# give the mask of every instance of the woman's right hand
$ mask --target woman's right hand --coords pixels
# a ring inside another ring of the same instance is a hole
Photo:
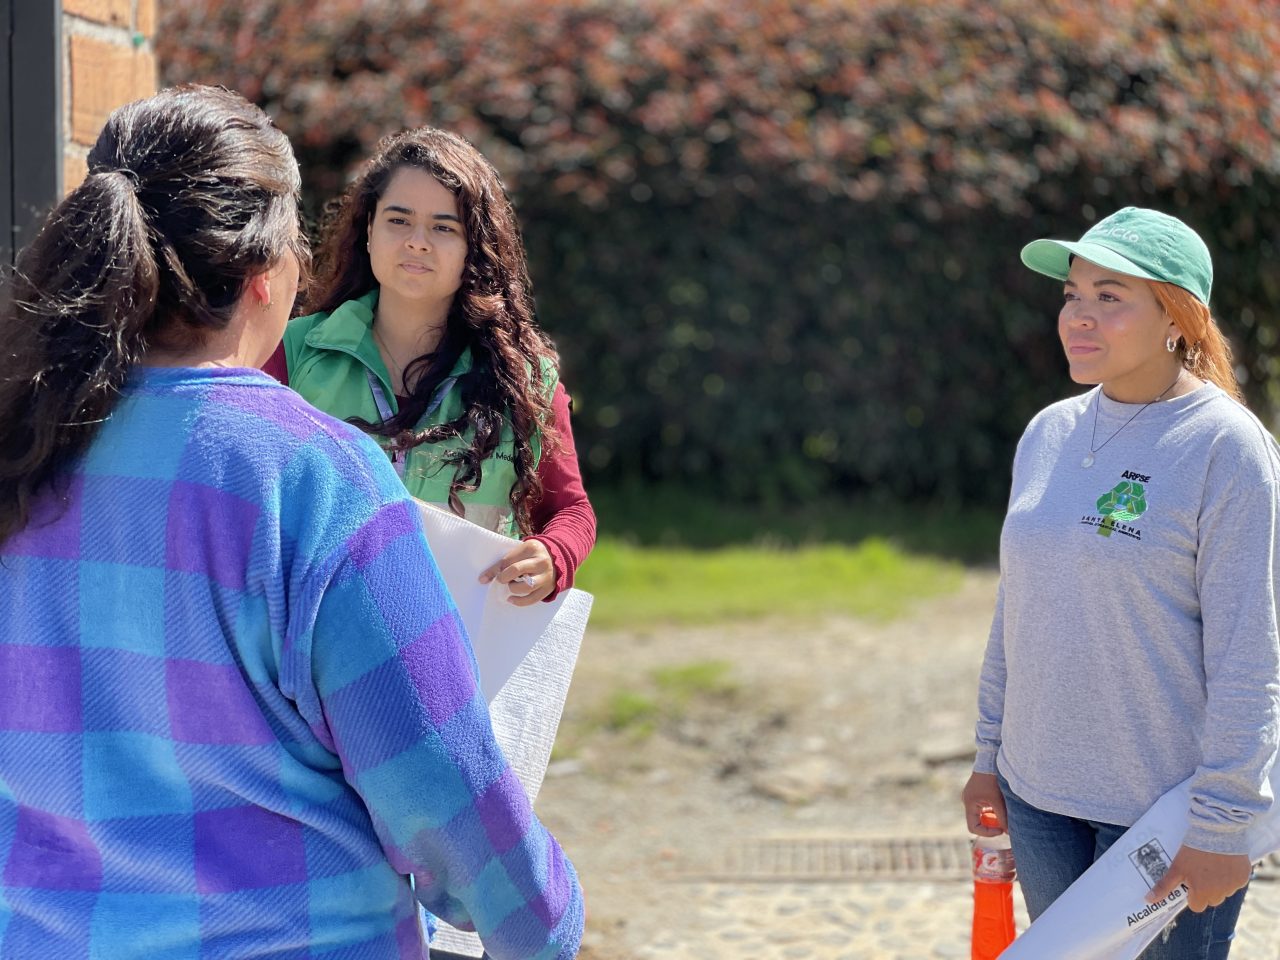
[[[967,827],[970,833],[981,836],[995,836],[1007,832],[1007,824],[1005,802],[995,774],[973,772],[962,791],[962,801],[964,805]],[[992,810],[999,825],[998,829],[983,825],[980,821],[981,813],[987,809]]]

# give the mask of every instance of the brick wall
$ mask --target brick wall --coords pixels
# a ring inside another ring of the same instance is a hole
[[[69,191],[82,181],[86,173],[86,156],[108,115],[115,107],[155,92],[157,88],[157,71],[152,42],[155,33],[157,0],[62,0],[63,22],[63,95],[64,190]]]

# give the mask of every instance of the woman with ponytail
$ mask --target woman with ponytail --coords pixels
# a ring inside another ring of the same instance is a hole
[[[317,256],[317,277],[308,300],[309,315],[291,321],[281,348],[267,369],[323,411],[358,425],[379,437],[413,497],[447,508],[482,526],[521,540],[496,564],[478,575],[507,585],[512,603],[521,606],[551,599],[568,587],[595,542],[596,520],[581,480],[570,425],[570,400],[559,380],[557,355],[536,321],[523,244],[514,211],[496,169],[465,139],[425,126],[386,137],[331,212]]]
[[[582,931],[582,899],[572,866],[536,818],[494,740],[468,646],[412,504],[381,449],[358,430],[320,414],[259,369],[279,343],[308,260],[297,211],[298,171],[289,142],[261,111],[225,88],[174,88],[114,111],[88,157],[88,177],[51,212],[36,240],[21,253],[0,321],[0,837],[0,957],[51,958],[358,956],[372,960],[428,956],[417,921],[419,903],[459,924],[474,924],[494,958],[572,957]]]
[[[1155,211],[1129,207],[1100,221],[1077,242],[1038,240],[1021,251],[1026,266],[1063,282],[1065,296],[1057,327],[1073,380],[1095,389],[1046,408],[1032,420],[1019,444],[1001,546],[1001,584],[980,683],[977,760],[963,797],[970,832],[986,835],[1008,831],[1029,913],[1034,920],[1166,791],[1192,777],[1189,825],[1181,847],[1151,874],[1153,904],[1185,884],[1189,909],[1142,954],[1143,959],[1226,958],[1251,872],[1245,831],[1272,802],[1267,778],[1280,744],[1280,651],[1276,600],[1280,561],[1280,452],[1268,431],[1244,406],[1226,342],[1209,310],[1212,263],[1202,239],[1183,222]],[[1000,829],[979,823],[983,810],[994,810]]]

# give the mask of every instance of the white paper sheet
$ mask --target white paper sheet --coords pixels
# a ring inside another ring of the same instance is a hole
[[[509,592],[505,585],[478,583],[479,574],[513,547],[513,540],[478,526],[440,508],[419,503],[432,553],[468,632],[479,667],[481,688],[488,700],[495,736],[533,803],[544,777],[592,603],[591,595],[575,588],[565,591],[553,601],[520,608],[507,602]],[[479,938],[441,923],[431,947],[473,957],[483,955]]]
[[[1007,960],[1134,960],[1186,906],[1185,894],[1181,890],[1152,906],[1144,900],[1180,847],[1188,825],[1190,779],[1170,790],[1050,906],[1000,957]],[[1280,804],[1273,803],[1271,809],[1253,824],[1248,832],[1250,857],[1255,863],[1280,848]],[[1271,771],[1270,783],[1274,796],[1280,796],[1280,764]]]

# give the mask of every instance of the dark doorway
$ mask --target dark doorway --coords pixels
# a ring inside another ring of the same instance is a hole
[[[17,250],[32,238],[44,215],[61,197],[63,181],[61,0],[0,0],[0,29],[4,29],[0,78],[0,265],[11,265]]]

